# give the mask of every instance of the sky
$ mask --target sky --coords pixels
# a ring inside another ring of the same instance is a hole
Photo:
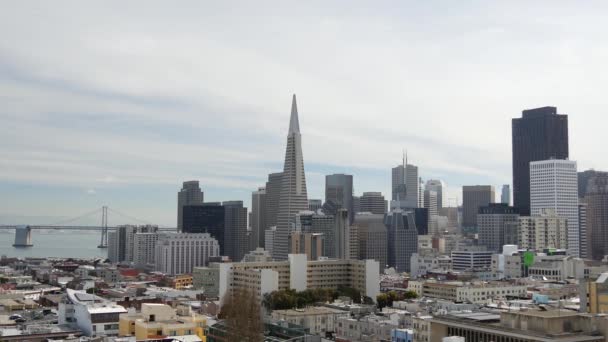
[[[110,213],[109,224],[148,222],[175,227],[177,192],[184,180],[199,179],[207,201],[242,200],[250,206],[251,192],[264,185],[268,173],[282,171],[292,94],[297,94],[309,198],[324,198],[324,174],[341,173],[354,174],[355,193],[381,191],[390,198],[390,169],[401,162],[403,148],[407,150],[410,163],[417,165],[422,179],[442,179],[447,185],[447,197],[451,202],[460,202],[462,185],[493,184],[499,197],[501,184],[511,184],[511,120],[525,109],[551,105],[569,116],[570,158],[577,161],[579,169],[608,169],[604,145],[598,142],[606,127],[605,85],[608,80],[606,2],[518,1],[446,1],[127,1],[7,1],[0,12],[0,223],[48,224],[80,216],[106,205],[124,216]],[[101,221],[100,213],[82,220]]]

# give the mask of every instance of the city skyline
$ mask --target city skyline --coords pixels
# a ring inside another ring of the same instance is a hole
[[[511,119],[521,116],[521,110],[552,105],[570,117],[570,159],[578,162],[579,170],[608,168],[594,139],[602,128],[602,95],[593,87],[607,72],[594,69],[594,58],[582,53],[606,30],[593,20],[577,21],[577,32],[567,32],[545,20],[569,16],[573,11],[593,17],[597,13],[574,7],[547,8],[540,6],[518,14],[518,22],[509,22],[515,8],[500,4],[485,9],[460,7],[435,29],[418,30],[424,27],[416,15],[431,15],[440,22],[446,15],[432,12],[433,6],[414,4],[407,8],[374,8],[365,31],[356,25],[364,9],[352,9],[339,15],[339,8],[328,6],[324,16],[317,17],[314,5],[297,4],[299,16],[280,19],[291,7],[279,4],[261,18],[242,17],[255,9],[244,3],[234,16],[221,6],[210,9],[205,21],[177,8],[152,8],[138,17],[136,5],[129,5],[109,21],[103,14],[106,8],[48,8],[31,17],[38,9],[16,4],[0,15],[4,29],[0,31],[0,79],[3,127],[0,142],[0,221],[16,224],[14,217],[29,216],[27,223],[47,223],[48,218],[72,217],[105,204],[151,222],[169,226],[175,225],[175,195],[184,181],[199,180],[207,201],[241,200],[250,209],[251,192],[264,185],[268,174],[282,170],[290,93],[298,93],[309,198],[324,198],[324,175],[343,173],[353,175],[355,193],[380,191],[388,200],[391,196],[390,169],[400,162],[402,148],[408,148],[410,163],[417,166],[422,179],[441,179],[447,183],[447,199],[461,196],[461,185],[511,184]],[[172,28],[151,24],[164,16],[183,18]],[[221,23],[236,23],[235,19],[250,21],[213,31]],[[526,29],[538,33],[535,37],[517,41]],[[472,49],[479,44],[487,46],[481,59]],[[517,49],[528,49],[527,59],[515,59]],[[468,22],[469,11],[487,15]],[[260,31],[248,32],[248,24],[256,24]],[[587,78],[584,84],[578,82],[579,73]],[[534,83],[522,84],[534,74]],[[443,56],[446,52],[453,56],[448,62]],[[542,49],[533,47],[542,38]],[[313,49],[302,47],[312,40]]]

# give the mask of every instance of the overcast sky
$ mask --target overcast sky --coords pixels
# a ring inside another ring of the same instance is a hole
[[[268,173],[282,170],[292,93],[297,93],[309,198],[323,198],[324,174],[345,172],[355,176],[355,192],[380,191],[390,198],[390,168],[401,162],[401,149],[408,149],[410,162],[419,166],[422,179],[439,178],[448,183],[448,198],[460,198],[462,184],[495,184],[511,183],[511,118],[520,116],[522,109],[551,105],[569,116],[571,159],[579,161],[579,169],[608,169],[603,135],[606,130],[607,38],[606,2],[508,1],[499,3],[484,1],[317,1],[179,1],[53,2],[7,1],[0,12],[0,222],[47,223],[55,218],[73,217],[105,204],[116,210],[157,224],[176,225],[176,193],[184,180],[199,179],[207,201],[242,200],[249,206],[252,191],[263,185]],[[112,216],[109,224],[125,223]]]

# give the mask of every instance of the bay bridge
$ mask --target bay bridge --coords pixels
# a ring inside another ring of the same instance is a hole
[[[48,224],[32,225],[0,225],[0,229],[15,229],[15,240],[14,247],[29,247],[33,246],[31,237],[32,235],[32,230],[86,230],[100,230],[100,243],[97,248],[108,248],[108,231],[115,230],[118,226],[108,226],[108,212],[112,213],[121,218],[129,221],[127,222],[136,222],[140,224],[153,225],[152,223],[122,213],[107,206],[102,207],[83,214],[76,217]],[[101,225],[86,225],[76,224],[76,222],[86,219],[101,214]],[[162,228],[158,227],[159,231],[177,231],[177,228],[166,227]]]

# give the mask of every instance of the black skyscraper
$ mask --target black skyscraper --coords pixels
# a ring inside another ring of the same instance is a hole
[[[556,107],[543,107],[522,111],[522,118],[513,118],[512,123],[512,156],[513,178],[513,190],[514,206],[519,208],[521,215],[530,215],[530,170],[529,165],[531,161],[554,159],[568,159],[569,155],[568,138],[568,122],[567,115],[557,114]]]
[[[225,232],[225,207],[218,203],[206,203],[201,205],[187,205],[183,207],[183,227],[182,232],[187,233],[208,233],[218,241],[220,248],[220,255],[225,255],[224,230]]]

